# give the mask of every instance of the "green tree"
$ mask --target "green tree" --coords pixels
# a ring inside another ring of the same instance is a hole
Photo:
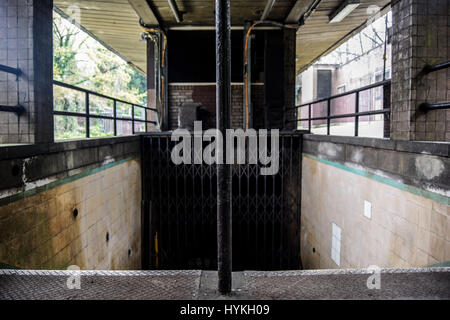
[[[146,105],[146,77],[137,71],[116,55],[80,29],[55,13],[54,22],[54,78],[60,81],[124,100],[134,104]],[[79,138],[85,136],[86,128],[85,118],[79,117],[55,116],[55,139],[62,139]],[[76,91],[55,86],[54,92],[55,98],[55,110],[85,113],[84,95]],[[91,96],[90,111],[97,114],[112,115],[113,109],[112,101]],[[95,121],[91,120],[90,132],[92,136],[107,136],[113,134],[112,121],[104,120]],[[131,116],[131,105],[120,105],[120,114]],[[136,108],[136,116],[143,115],[143,109]]]

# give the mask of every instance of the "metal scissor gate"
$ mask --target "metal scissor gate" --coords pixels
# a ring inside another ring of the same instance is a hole
[[[171,151],[178,142],[172,142],[169,134],[163,133],[143,136],[142,153],[143,181],[143,243],[144,269],[195,269],[212,270],[217,268],[217,220],[216,211],[217,189],[216,166],[204,164],[175,165],[171,159]],[[232,227],[233,255],[233,270],[279,270],[300,269],[300,208],[302,135],[294,133],[281,133],[279,140],[279,172],[274,175],[261,175],[260,165],[233,165],[232,176],[232,199],[233,221]]]

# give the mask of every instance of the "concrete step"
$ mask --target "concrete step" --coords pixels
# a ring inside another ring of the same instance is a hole
[[[246,299],[267,300],[272,299],[289,300],[312,299],[390,299],[450,299],[450,267],[441,268],[405,269],[381,269],[377,275],[367,269],[355,270],[324,270],[271,272],[251,271],[237,272],[233,273],[233,290],[231,295],[223,296],[217,293],[217,272],[196,270],[184,271],[68,271],[0,270],[0,300],[28,299],[53,300],[69,299],[82,300],[124,299],[137,300],[164,300],[168,299],[185,300],[231,299],[235,300]],[[379,283],[379,288],[368,289],[367,282],[374,284]]]

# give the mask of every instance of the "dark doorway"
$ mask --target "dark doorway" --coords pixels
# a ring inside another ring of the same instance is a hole
[[[216,166],[203,164],[181,165],[172,164],[170,153],[176,142],[172,142],[169,135],[161,134],[143,137],[142,161],[143,165],[143,232],[143,269],[194,269],[213,270],[217,269],[216,211],[217,193]],[[283,134],[280,138],[280,151],[279,172],[272,176],[261,176],[259,165],[233,165],[232,195],[233,217],[233,270],[277,270],[300,269],[300,201],[301,179],[301,134]]]
[[[319,99],[326,98],[331,96],[332,88],[332,71],[330,70],[317,70],[317,99]]]

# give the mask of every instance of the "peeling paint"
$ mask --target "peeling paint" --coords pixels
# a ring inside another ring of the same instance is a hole
[[[35,188],[47,185],[53,182],[58,181],[58,178],[44,178],[46,179],[42,179],[28,183],[25,184],[25,187],[23,191],[26,191],[31,190]]]
[[[103,160],[102,165],[104,165],[115,162],[115,158],[114,158],[110,156],[106,156],[104,159],[104,162]]]
[[[22,181],[24,184],[25,185],[27,181],[26,174],[26,170],[27,164],[28,166],[31,162],[32,164],[33,158],[27,158],[29,159],[24,159],[23,163],[22,164]]]
[[[365,172],[367,177],[373,179],[376,177],[380,177],[384,179],[388,179],[398,185],[408,185],[405,181],[393,175],[391,175],[383,171],[371,169],[366,167],[349,162],[344,162],[344,166],[361,172]],[[446,190],[423,184],[423,181],[416,181],[414,180],[416,184],[421,185],[423,190],[427,191],[447,197],[450,197],[450,190]]]
[[[416,158],[415,163],[416,171],[422,176],[429,180],[431,180],[435,178],[440,176],[444,171],[445,167],[444,163],[440,160],[434,157],[424,155]]]
[[[342,151],[342,147],[338,145],[331,143],[326,142],[322,142],[321,144],[320,142],[318,148],[319,154],[323,154],[334,158],[338,155],[338,153]]]
[[[356,151],[352,153],[351,158],[352,161],[358,163],[362,162],[362,161],[364,157],[363,153],[360,151]]]

